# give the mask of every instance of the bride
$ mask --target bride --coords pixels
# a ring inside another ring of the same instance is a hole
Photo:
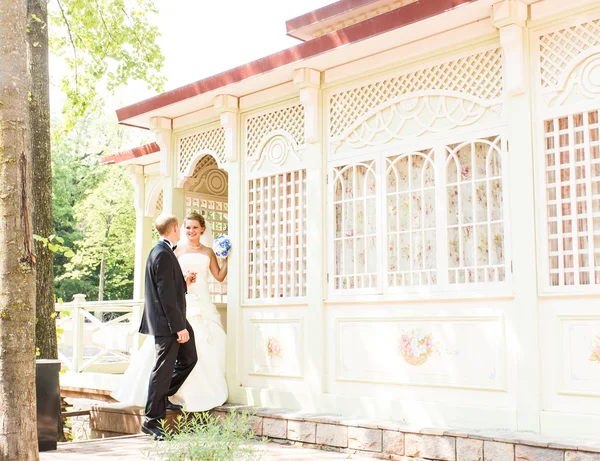
[[[170,398],[171,403],[182,405],[185,411],[196,412],[209,410],[224,403],[228,397],[225,377],[226,359],[226,336],[221,324],[220,315],[211,300],[208,287],[209,271],[217,281],[222,282],[227,274],[227,259],[220,268],[212,247],[212,231],[202,216],[195,212],[188,215],[184,220],[183,230],[185,237],[180,242],[175,252],[179,260],[182,271],[196,274],[196,281],[190,285],[186,296],[187,318],[194,331],[198,361],[191,373],[176,394]],[[120,385],[112,394],[115,399],[125,404],[144,407],[146,404],[149,379],[155,358],[154,341],[147,338],[123,376]]]

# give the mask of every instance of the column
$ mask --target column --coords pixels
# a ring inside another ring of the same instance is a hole
[[[243,179],[243,162],[238,154],[240,149],[241,142],[240,138],[238,98],[228,95],[220,95],[215,98],[214,108],[220,115],[221,124],[225,131],[225,153],[227,162],[223,168],[228,174],[229,235],[232,242],[232,248],[228,260],[227,327],[227,369],[226,373],[229,392],[229,401],[235,403],[245,403],[245,394],[240,394],[239,380],[240,360],[238,353],[240,335],[242,292],[244,282],[242,276],[242,266],[243,256],[241,250],[244,246],[243,240],[242,223],[243,211],[242,207]]]
[[[530,68],[523,63],[531,60],[525,25],[528,15],[527,6],[519,0],[506,0],[493,5],[493,20],[500,33],[500,39],[505,59],[504,78],[505,89],[503,113],[508,125],[509,157],[510,170],[508,174],[507,188],[509,192],[513,273],[512,275],[514,296],[513,311],[507,314],[507,344],[509,357],[516,357],[516,388],[517,419],[518,430],[540,432],[539,422],[541,403],[537,291],[534,186],[532,131],[530,93],[531,89]]]
[[[152,218],[145,215],[146,201],[146,193],[144,169],[142,165],[129,165],[128,170],[132,178],[134,189],[134,203],[136,214],[135,252],[134,261],[134,289],[133,300],[141,300],[144,298],[144,277],[146,260],[152,244]]]
[[[183,188],[179,187],[177,181],[178,161],[174,144],[174,139],[172,133],[172,120],[164,117],[152,117],[150,120],[150,129],[155,135],[157,144],[160,146],[160,173],[163,178],[163,213],[176,215],[180,220],[184,218],[184,192]]]
[[[317,399],[325,391],[324,382],[325,365],[323,352],[325,348],[324,304],[326,280],[325,272],[327,253],[325,242],[325,217],[327,213],[325,206],[326,174],[324,152],[322,140],[322,129],[321,116],[322,112],[320,84],[321,80],[320,71],[304,68],[294,71],[293,81],[300,94],[300,100],[304,107],[305,115],[305,129],[306,149],[304,155],[304,161],[307,171],[307,254],[312,256],[307,258],[307,307],[304,342],[307,356],[305,375],[310,391]]]

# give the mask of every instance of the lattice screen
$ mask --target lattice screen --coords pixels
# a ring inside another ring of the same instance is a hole
[[[365,289],[374,288],[378,286],[377,245],[377,191],[376,162],[373,160],[348,166],[334,167],[333,187],[334,191],[333,202],[335,216],[334,227],[334,270],[333,285],[336,290],[353,289]]]
[[[228,230],[228,205],[227,198],[213,197],[208,197],[201,194],[190,193],[186,193],[185,204],[186,215],[194,211],[199,213],[205,218],[206,223],[210,225],[215,237],[226,234]]]
[[[499,136],[447,146],[447,223],[449,283],[499,282],[505,280],[504,231],[502,170],[502,151],[501,140]]]
[[[215,128],[215,129],[204,131],[190,136],[184,137],[179,140],[179,172],[184,173],[199,152],[206,150],[210,150],[221,163],[225,163],[225,134],[223,128]]]
[[[304,119],[304,110],[303,105],[299,104],[278,110],[259,115],[246,119],[246,147],[248,156],[254,156],[260,144],[264,139],[267,134],[277,130],[282,130],[288,132],[293,138],[299,147],[305,144]]]
[[[157,199],[155,211],[155,216],[158,216],[163,210],[163,191],[161,191]]]
[[[545,121],[545,152],[548,252],[548,282],[551,287],[574,286],[587,286],[600,284],[600,139],[598,110],[570,115]]]
[[[562,73],[573,60],[580,54],[589,48],[600,44],[600,19],[580,24],[578,24],[540,36],[540,63],[541,83],[542,87],[550,87],[557,84]]]
[[[386,158],[387,169],[386,173],[387,193],[386,191],[388,261],[387,274],[387,285],[391,287],[402,286],[432,285],[437,284],[436,267],[435,171],[434,164],[434,149]]]
[[[333,95],[330,100],[330,137],[340,136],[351,124],[377,106],[389,100],[409,93],[428,90],[450,90],[464,93],[487,100],[494,100],[500,98],[502,93],[502,56],[501,49],[497,48],[414,72],[381,81]]]
[[[306,296],[306,170],[291,172],[250,180],[248,195],[248,299],[300,297]]]

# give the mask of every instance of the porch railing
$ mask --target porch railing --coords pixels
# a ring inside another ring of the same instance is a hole
[[[67,369],[74,372],[95,371],[107,373],[122,373],[128,366],[132,355],[138,350],[142,340],[141,336],[137,332],[141,318],[143,306],[143,301],[135,301],[127,300],[121,301],[91,302],[85,300],[85,295],[75,295],[72,302],[56,304],[57,320],[57,327],[63,331],[59,335],[59,358]]]

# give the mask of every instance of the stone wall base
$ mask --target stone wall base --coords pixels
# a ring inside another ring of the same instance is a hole
[[[600,441],[593,441],[551,438],[532,433],[516,432],[460,430],[448,428],[425,428],[411,426],[395,421],[354,420],[337,415],[317,414],[306,414],[275,409],[256,408],[246,406],[226,405],[212,410],[213,415],[221,417],[230,412],[248,412],[253,430],[257,436],[304,446],[399,461],[600,461]],[[112,434],[139,434],[144,409],[117,404],[95,405],[90,412],[90,426],[94,437],[106,437]],[[176,418],[177,412],[168,412],[167,419]]]

